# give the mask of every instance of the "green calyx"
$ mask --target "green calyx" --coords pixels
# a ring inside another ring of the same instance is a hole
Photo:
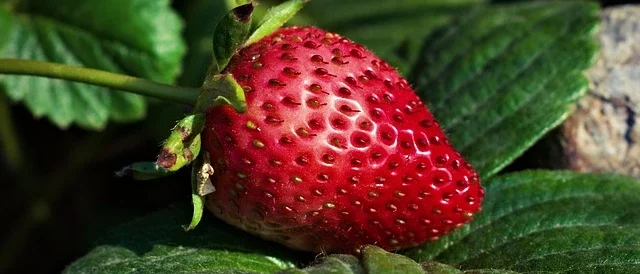
[[[163,143],[161,151],[155,162],[136,162],[124,168],[116,173],[117,176],[130,176],[137,180],[151,180],[169,175],[188,164],[198,157],[201,147],[201,141],[200,134],[204,128],[205,121],[205,117],[203,113],[198,113],[187,116],[181,120],[172,128],[169,136]]]
[[[252,14],[254,9],[254,4],[248,3],[237,7],[233,9],[224,16],[215,28],[213,39],[213,62],[210,70],[216,74],[221,72],[226,67],[233,56],[243,45],[250,31]]]
[[[259,24],[259,26],[245,42],[245,46],[252,44],[271,34],[281,27],[309,2],[311,0],[291,0],[269,9]]]
[[[213,37],[213,61],[209,73],[218,74],[224,70],[233,56],[242,48],[254,43],[274,32],[281,27],[299,11],[310,0],[291,0],[276,6],[268,10],[255,31],[249,35],[251,27],[251,21],[254,5],[252,2],[235,7],[220,20],[215,29]]]
[[[156,162],[158,166],[171,171],[175,171],[186,165],[195,159],[199,154],[201,146],[201,141],[200,134],[204,128],[205,120],[204,114],[199,113],[190,115],[182,119],[171,131],[170,135],[165,141]]]
[[[269,10],[256,30],[250,36],[251,18],[254,7],[252,2],[236,7],[228,12],[218,24],[214,32],[213,51],[214,52],[213,61],[203,83],[193,113],[205,113],[212,107],[223,105],[230,105],[238,112],[242,113],[246,111],[246,101],[243,89],[231,74],[224,72],[233,56],[241,49],[273,33],[298,12],[308,0],[292,0],[279,5]],[[205,196],[215,191],[214,185],[209,178],[215,172],[211,164],[207,152],[198,156],[192,167],[191,179],[193,212],[192,219],[189,225],[183,228],[187,231],[194,229],[201,220],[205,202]]]
[[[246,109],[246,101],[243,88],[239,85],[231,74],[216,74],[218,75],[208,76],[201,88],[200,94],[195,106],[194,111],[198,113],[205,113],[209,108],[221,105],[231,105],[238,112],[243,113]]]
[[[215,191],[214,185],[209,177],[215,172],[211,165],[208,153],[200,153],[201,147],[201,133],[204,129],[206,114],[213,106],[230,105],[239,113],[245,112],[247,108],[244,89],[240,86],[231,74],[227,72],[227,67],[232,59],[242,48],[258,41],[274,32],[282,26],[300,10],[309,0],[291,0],[269,9],[255,31],[251,33],[251,20],[255,5],[249,1],[230,10],[217,24],[213,36],[213,51],[212,62],[201,87],[192,114],[179,121],[163,144],[156,162],[147,162],[135,163],[126,167],[117,174],[121,176],[129,175],[136,179],[143,180],[152,179],[168,175],[191,163],[192,167],[191,175],[193,214],[190,224],[183,227],[187,231],[194,229],[200,221],[203,213],[205,202],[205,196]]]
[[[292,0],[281,4],[268,10],[256,30],[250,36],[251,20],[254,7],[253,3],[244,4],[234,8],[225,15],[216,26],[213,38],[213,61],[202,86],[194,111],[200,113],[206,112],[211,107],[226,104],[233,106],[236,111],[243,113],[246,109],[246,102],[243,89],[235,80],[233,76],[224,72],[233,56],[241,49],[269,35],[281,27],[303,7],[310,0]]]

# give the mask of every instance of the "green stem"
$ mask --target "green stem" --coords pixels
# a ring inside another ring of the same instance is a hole
[[[77,67],[54,63],[27,60],[11,59],[0,59],[0,74],[26,75],[48,77],[79,82],[111,88],[130,92],[142,95],[189,105],[194,105],[199,94],[198,89],[174,86],[134,77],[105,71],[87,68]]]

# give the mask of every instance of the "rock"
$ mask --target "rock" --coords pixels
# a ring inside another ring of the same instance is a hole
[[[560,159],[552,159],[562,167],[587,172],[612,172],[631,175],[640,179],[640,98],[640,5],[628,5],[608,8],[603,11],[599,38],[601,45],[601,55],[596,64],[586,72],[590,82],[590,89],[587,95],[579,101],[574,112],[557,131],[559,138],[553,138],[560,143],[561,152]]]

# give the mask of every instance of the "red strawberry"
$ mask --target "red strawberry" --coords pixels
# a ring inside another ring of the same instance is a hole
[[[411,247],[435,239],[470,220],[479,209],[484,193],[477,174],[451,145],[439,125],[408,84],[395,70],[363,47],[335,34],[311,27],[282,29],[254,44],[241,50],[226,69],[246,91],[247,111],[241,114],[228,105],[214,107],[209,110],[203,140],[215,170],[213,181],[217,191],[207,196],[207,207],[220,218],[249,232],[299,250],[352,253],[364,244],[374,244],[389,250]]]

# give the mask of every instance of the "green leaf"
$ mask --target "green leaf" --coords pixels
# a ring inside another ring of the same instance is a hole
[[[481,213],[477,215],[472,223],[434,242],[415,249],[408,250],[404,254],[418,261],[436,261],[456,266],[464,270],[475,269],[502,269],[525,273],[635,273],[640,263],[640,190],[640,182],[628,177],[605,174],[582,174],[567,172],[529,171],[500,176],[485,183],[486,196]],[[487,270],[476,273],[496,273]]]
[[[289,0],[268,10],[259,24],[259,26],[250,36],[247,40],[245,45],[250,45],[269,35],[285,24],[290,19],[310,0]]]
[[[9,41],[9,38],[14,27],[14,23],[11,19],[8,9],[4,8],[0,5],[0,53]]]
[[[511,271],[507,270],[489,269],[479,269],[475,270],[468,270],[461,273],[468,274],[519,274],[519,272]]]
[[[216,219],[210,214],[205,214],[199,226],[194,231],[184,232],[180,224],[191,217],[190,205],[180,205],[122,225],[109,232],[90,253],[78,260],[65,269],[64,273],[226,273],[270,273],[289,268],[294,267],[295,254],[273,243],[264,241],[240,231]]]
[[[303,269],[297,269],[293,268],[278,272],[278,274],[323,274],[327,273],[344,274],[364,274],[365,271],[360,263],[359,259],[352,255],[339,254],[329,255],[329,256],[320,258],[316,263]]]
[[[224,69],[232,58],[245,42],[250,31],[252,14],[254,7],[251,3],[236,7],[229,12],[223,18],[216,27],[213,37],[213,48],[215,64],[214,63],[215,68],[214,69],[216,74]]]
[[[426,262],[421,264],[422,267],[425,272],[431,274],[460,274],[463,273],[459,270],[451,266],[435,262]]]
[[[475,269],[471,270],[467,270],[459,272],[457,273],[472,274],[520,274],[520,272],[510,271],[511,270],[497,269]],[[437,274],[439,273],[435,273],[433,274]]]
[[[411,73],[410,82],[415,85],[416,91],[429,106],[434,115],[447,131],[451,142],[474,166],[484,179],[493,175],[517,157],[548,131],[560,123],[569,114],[571,105],[586,91],[588,82],[581,73],[595,60],[597,49],[594,33],[599,21],[597,4],[583,1],[525,2],[517,5],[493,5],[476,9],[471,13],[462,15],[457,22],[427,39],[418,62]]]
[[[180,34],[182,27],[179,16],[170,8],[169,0],[107,0],[85,1],[81,0],[39,1],[22,1],[16,6],[0,5],[0,38],[6,37],[0,44],[0,58],[15,58],[48,61],[99,69],[131,75],[163,82],[172,82],[180,71],[180,62],[185,50]],[[0,83],[12,100],[23,102],[36,117],[46,117],[59,127],[65,128],[73,124],[89,129],[102,129],[110,119],[122,122],[133,121],[144,117],[146,105],[143,97],[122,92],[109,91],[105,88],[44,78],[19,76],[0,76]],[[9,34],[3,33],[10,29]]]
[[[595,59],[597,48],[593,35],[598,23],[598,5],[590,2],[568,1],[521,3],[512,5],[471,5],[482,1],[426,1],[422,0],[380,1],[373,4],[367,0],[342,1],[338,0],[312,1],[293,22],[297,24],[313,24],[339,33],[363,44],[394,65],[402,72],[413,66],[409,79],[444,127],[455,146],[463,152],[485,178],[493,175],[519,155],[549,130],[562,121],[569,114],[569,106],[586,91],[587,80],[581,74]]]
[[[400,0],[392,1],[352,0],[347,1],[339,0],[323,0],[321,1],[313,1],[299,13],[299,15],[290,22],[294,24],[315,25],[327,30],[335,32],[364,45],[379,56],[398,68],[399,72],[406,72],[417,55],[421,44],[425,38],[439,28],[446,25],[456,16],[462,14],[467,14],[467,10],[474,4],[485,2],[484,0]]]

